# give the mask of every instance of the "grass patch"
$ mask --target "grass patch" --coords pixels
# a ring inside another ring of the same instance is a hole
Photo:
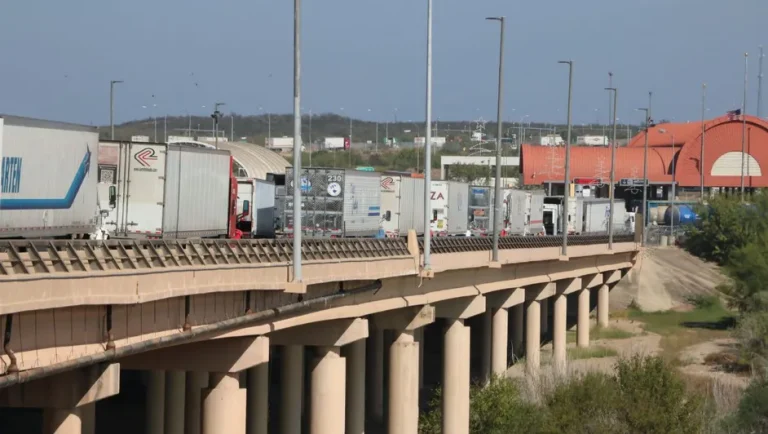
[[[684,364],[679,359],[680,352],[686,347],[710,340],[728,337],[731,329],[736,322],[732,312],[726,309],[717,297],[705,297],[696,300],[694,310],[684,311],[644,312],[635,308],[629,309],[629,318],[643,323],[644,330],[661,335],[662,339],[660,344],[662,351],[662,357],[668,362],[675,364]]]
[[[602,339],[611,340],[627,339],[636,336],[635,334],[621,329],[610,327],[595,327],[590,330],[590,341]],[[568,331],[566,335],[566,341],[569,343],[577,343],[577,331]]]
[[[617,351],[613,349],[599,346],[593,346],[585,348],[580,348],[576,347],[567,349],[567,355],[568,359],[573,360],[588,359],[597,358],[614,357],[618,355]]]

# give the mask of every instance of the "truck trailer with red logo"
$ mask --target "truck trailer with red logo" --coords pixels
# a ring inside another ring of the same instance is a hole
[[[388,237],[406,236],[409,229],[414,229],[418,235],[423,234],[425,226],[424,209],[424,189],[425,181],[423,176],[412,176],[395,173],[385,173],[381,175],[381,197],[382,227]]]
[[[229,152],[206,147],[158,143],[145,143],[110,141],[100,141],[98,152],[98,195],[101,214],[101,237],[106,238],[240,238],[236,227],[237,181],[232,174],[232,158]]]

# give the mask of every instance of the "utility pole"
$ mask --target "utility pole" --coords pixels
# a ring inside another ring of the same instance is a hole
[[[567,257],[568,224],[570,187],[570,153],[572,122],[572,113],[571,115],[572,103],[573,73],[573,61],[559,61],[560,64],[567,64],[569,68],[568,104],[567,109],[567,136],[565,148],[564,189],[562,219],[563,236],[562,251],[562,256]]]
[[[111,140],[114,140],[115,136],[114,129],[114,88],[115,84],[124,83],[120,80],[111,80],[110,83],[110,120]]]
[[[648,137],[651,119],[651,113],[652,92],[649,92],[649,104],[648,108],[640,108],[639,111],[643,111],[646,117],[645,140],[644,148],[643,189],[643,194],[642,213],[643,223],[642,246],[645,246],[647,237],[647,215],[648,171]]]
[[[230,141],[230,142],[234,142],[234,113],[231,113],[230,118],[231,122]]]
[[[431,272],[431,157],[430,153],[431,147],[431,136],[432,100],[432,23],[433,19],[432,10],[432,0],[427,0],[427,47],[426,70],[426,123],[427,131],[425,137],[425,154],[424,212],[424,240],[423,245],[424,259],[423,270],[428,276]]]
[[[706,103],[707,86],[705,82],[702,86],[701,118],[701,129],[700,162],[700,185],[701,201],[703,202],[705,198],[705,192],[704,194],[705,184],[704,146],[705,144],[705,125]]]
[[[496,165],[495,170],[494,204],[493,237],[492,261],[498,264],[498,247],[500,231],[501,209],[501,175],[502,157],[501,153],[502,149],[502,110],[503,88],[503,70],[504,48],[504,39],[505,17],[501,16],[499,17],[488,17],[486,20],[498,21],[500,25],[499,67],[498,78],[497,103]],[[427,124],[427,136],[429,136],[431,125]]]
[[[617,134],[617,104],[618,92],[617,88],[612,88],[610,87],[605,89],[613,93],[613,141],[611,144],[611,158],[610,181],[609,192],[610,204],[608,228],[609,242],[609,250],[613,250],[614,222],[615,194],[615,161]]]
[[[313,150],[312,129],[312,111],[310,108],[309,113],[309,167],[312,167],[312,155]]]
[[[607,125],[611,125],[611,118],[612,110],[611,112],[612,106],[611,108],[612,102],[612,97],[609,91],[608,98],[608,121]],[[613,77],[613,73],[612,72],[608,72],[609,79],[608,88],[606,89],[613,89],[613,85],[612,81]]]
[[[227,105],[221,102],[217,102],[214,106],[214,111],[211,116],[213,120],[214,124],[214,136],[215,148],[218,149],[218,128],[219,120],[222,114],[218,109],[221,106]]]
[[[743,202],[745,198],[745,174],[744,170],[746,155],[745,156],[746,148],[746,106],[748,82],[748,53],[744,53],[744,85],[742,109],[742,127],[741,168],[740,189],[741,201]]]
[[[293,109],[294,121],[293,171],[293,225],[294,229],[293,240],[293,281],[295,285],[302,281],[302,245],[301,190],[301,151],[300,147],[301,135],[301,82],[300,78],[301,66],[300,44],[301,0],[294,0],[294,105]],[[271,138],[271,119],[270,121],[270,140]]]
[[[760,51],[759,67],[758,78],[758,84],[757,107],[757,112],[756,114],[759,119],[762,114],[762,90],[763,68],[763,58],[764,60],[763,47],[761,46],[759,47]]]

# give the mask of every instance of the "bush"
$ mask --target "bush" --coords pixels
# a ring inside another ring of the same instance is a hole
[[[621,396],[621,405],[618,416],[620,420],[631,432],[646,433],[699,433],[704,423],[703,402],[699,397],[687,394],[684,383],[678,374],[659,357],[647,357],[635,356],[629,359],[619,361],[616,366],[616,379]]]
[[[761,433],[768,432],[768,381],[763,379],[752,382],[745,391],[738,408],[735,414],[728,418],[723,423],[723,431],[731,433],[735,432],[746,433]]]
[[[616,415],[620,407],[619,391],[615,379],[608,375],[597,373],[591,373],[556,388],[546,400],[551,427],[554,432],[581,434],[609,434],[623,431],[618,422]]]

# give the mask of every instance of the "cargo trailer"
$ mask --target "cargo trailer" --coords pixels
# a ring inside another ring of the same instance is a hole
[[[406,236],[410,229],[414,229],[418,235],[424,234],[425,223],[424,212],[424,190],[425,182],[424,178],[418,178],[405,175],[383,174],[380,181],[381,193],[381,211],[382,219],[381,226],[384,230],[386,235],[390,237]]]
[[[494,191],[492,187],[482,186],[469,186],[468,216],[469,224],[469,230],[473,236],[485,236],[491,234],[492,230],[494,205]]]
[[[237,227],[246,238],[273,238],[275,234],[275,208],[276,188],[275,183],[253,178],[237,178]]]
[[[574,197],[570,197],[568,203],[569,212],[568,213],[567,229],[569,234],[580,234],[583,229],[583,214],[584,210],[582,198]],[[553,233],[547,228],[547,234],[562,234],[563,229],[562,214],[563,196],[545,196],[544,201],[545,217],[548,211],[550,214],[556,211],[558,217],[556,220]],[[545,218],[545,226],[549,221],[551,225],[555,219]]]
[[[236,181],[232,176],[232,160],[229,152],[212,148],[170,144],[103,141],[99,145],[99,198],[103,216],[102,229],[106,236],[113,238],[200,238],[233,237],[237,189]]]
[[[367,172],[350,169],[316,168],[302,168],[300,183],[302,206],[301,214],[302,218],[301,226],[302,234],[311,238],[344,237],[368,237],[377,236],[382,225],[380,174],[376,172]],[[290,235],[295,231],[293,220],[293,193],[294,187],[293,168],[286,168],[286,187],[283,234]]]
[[[97,192],[97,174],[98,130],[92,127],[4,115],[0,115],[0,238],[42,238],[65,237],[84,238],[96,233],[99,220]]]
[[[583,205],[584,210],[583,215],[583,233],[607,233],[608,231],[610,216],[610,199],[592,199],[590,200],[584,200]],[[625,232],[629,230],[624,200],[616,200],[614,206],[614,216],[613,221],[614,233]]]
[[[431,229],[436,236],[446,236],[465,235],[468,229],[469,184],[455,181],[433,181],[431,189],[432,216],[431,221]]]

